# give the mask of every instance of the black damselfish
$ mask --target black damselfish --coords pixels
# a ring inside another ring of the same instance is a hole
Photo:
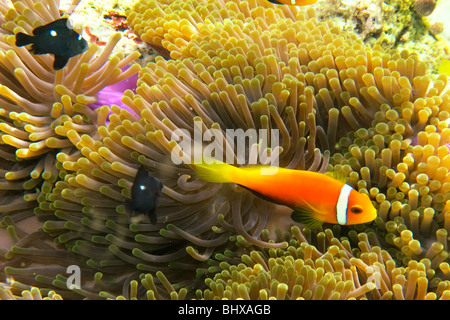
[[[163,185],[159,180],[149,175],[148,171],[141,165],[137,173],[131,189],[131,200],[125,200],[125,206],[127,210],[135,215],[138,214],[147,214],[152,224],[156,224],[157,220],[155,211],[158,200],[162,193]]]
[[[67,63],[70,58],[82,53],[88,49],[88,43],[82,36],[73,30],[67,18],[61,18],[50,23],[36,28],[33,31],[33,37],[24,33],[20,33],[16,34],[16,46],[20,47],[31,44],[33,45],[29,51],[37,55],[46,54],[53,54],[55,58],[53,66],[54,70],[62,69]]]

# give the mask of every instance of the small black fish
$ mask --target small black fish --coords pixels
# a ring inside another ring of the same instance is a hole
[[[125,200],[125,206],[128,211],[134,214],[147,214],[152,224],[157,223],[157,218],[155,212],[158,200],[162,193],[163,185],[159,180],[149,175],[145,167],[141,165],[137,173],[131,189],[131,200]]]
[[[16,46],[21,47],[32,43],[31,52],[37,55],[46,54],[53,54],[55,58],[53,66],[54,70],[62,69],[67,63],[70,58],[82,53],[88,49],[88,43],[82,36],[73,30],[67,18],[61,18],[50,23],[36,28],[33,31],[33,37],[24,33],[20,33],[16,34]]]

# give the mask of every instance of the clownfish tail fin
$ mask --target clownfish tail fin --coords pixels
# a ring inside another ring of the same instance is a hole
[[[203,180],[208,182],[221,183],[236,183],[235,179],[236,177],[236,171],[241,169],[225,163],[214,159],[208,158],[204,158],[202,164],[195,164],[195,174]]]

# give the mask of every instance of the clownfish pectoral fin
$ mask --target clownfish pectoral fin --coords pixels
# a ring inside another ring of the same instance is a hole
[[[312,229],[317,229],[322,226],[323,222],[313,218],[313,211],[307,208],[295,208],[297,209],[292,212],[291,217],[295,222],[303,224]]]
[[[330,177],[338,181],[345,183],[347,182],[347,177],[344,173],[335,171],[331,171],[333,172],[326,172],[325,174]]]
[[[280,201],[276,201],[276,200],[262,194],[249,188],[242,185],[238,185],[249,191],[256,196],[264,200],[269,202],[274,203],[281,205],[285,205],[284,203]]]

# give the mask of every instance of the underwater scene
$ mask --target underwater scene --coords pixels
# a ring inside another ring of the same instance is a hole
[[[238,300],[450,300],[450,0],[0,0],[0,300]]]

